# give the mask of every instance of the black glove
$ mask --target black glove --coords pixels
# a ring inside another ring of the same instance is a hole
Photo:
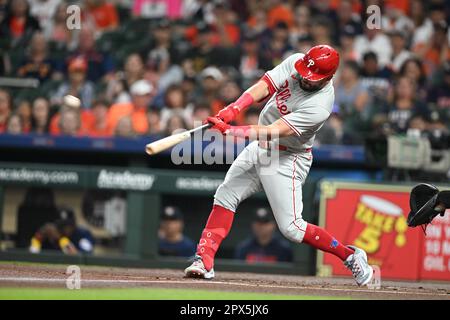
[[[421,183],[413,188],[410,195],[410,207],[411,211],[408,216],[407,223],[409,227],[415,227],[421,225],[427,225],[439,214],[443,217],[447,208],[450,208],[450,191],[439,191],[437,187],[431,184]]]

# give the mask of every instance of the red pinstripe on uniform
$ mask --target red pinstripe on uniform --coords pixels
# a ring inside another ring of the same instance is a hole
[[[293,190],[293,194],[292,196],[293,200],[293,204],[294,218],[293,223],[301,232],[305,232],[305,230],[301,229],[296,223],[296,213],[295,188],[295,183],[296,167],[296,163],[298,159],[298,157],[296,154],[293,163],[292,183]]]
[[[301,136],[301,132],[293,125],[286,119],[283,117],[279,118],[284,121],[298,136]]]

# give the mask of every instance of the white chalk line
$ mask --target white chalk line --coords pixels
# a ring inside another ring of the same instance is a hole
[[[443,296],[449,296],[449,293],[412,292],[406,291],[393,291],[377,289],[361,289],[339,288],[318,288],[306,286],[291,286],[277,285],[261,284],[263,285],[244,283],[219,281],[209,280],[205,281],[191,280],[136,280],[128,279],[130,280],[118,279],[81,279],[81,284],[85,283],[89,283],[93,284],[98,283],[106,283],[110,284],[119,283],[168,284],[200,284],[204,285],[213,284],[261,288],[288,289],[296,289],[313,290],[350,292],[359,293],[380,293],[393,294],[416,295]],[[51,282],[60,283],[58,282],[66,283],[67,279],[61,278],[49,278],[27,277],[0,277],[0,281],[23,282]]]

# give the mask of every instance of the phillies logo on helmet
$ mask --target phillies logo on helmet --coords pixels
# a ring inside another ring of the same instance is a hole
[[[315,62],[311,59],[309,59],[308,62],[307,67],[309,68],[315,64]]]

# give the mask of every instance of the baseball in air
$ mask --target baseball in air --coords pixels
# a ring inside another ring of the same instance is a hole
[[[63,99],[63,104],[69,107],[78,108],[81,106],[81,102],[80,99],[72,95],[65,95]]]

